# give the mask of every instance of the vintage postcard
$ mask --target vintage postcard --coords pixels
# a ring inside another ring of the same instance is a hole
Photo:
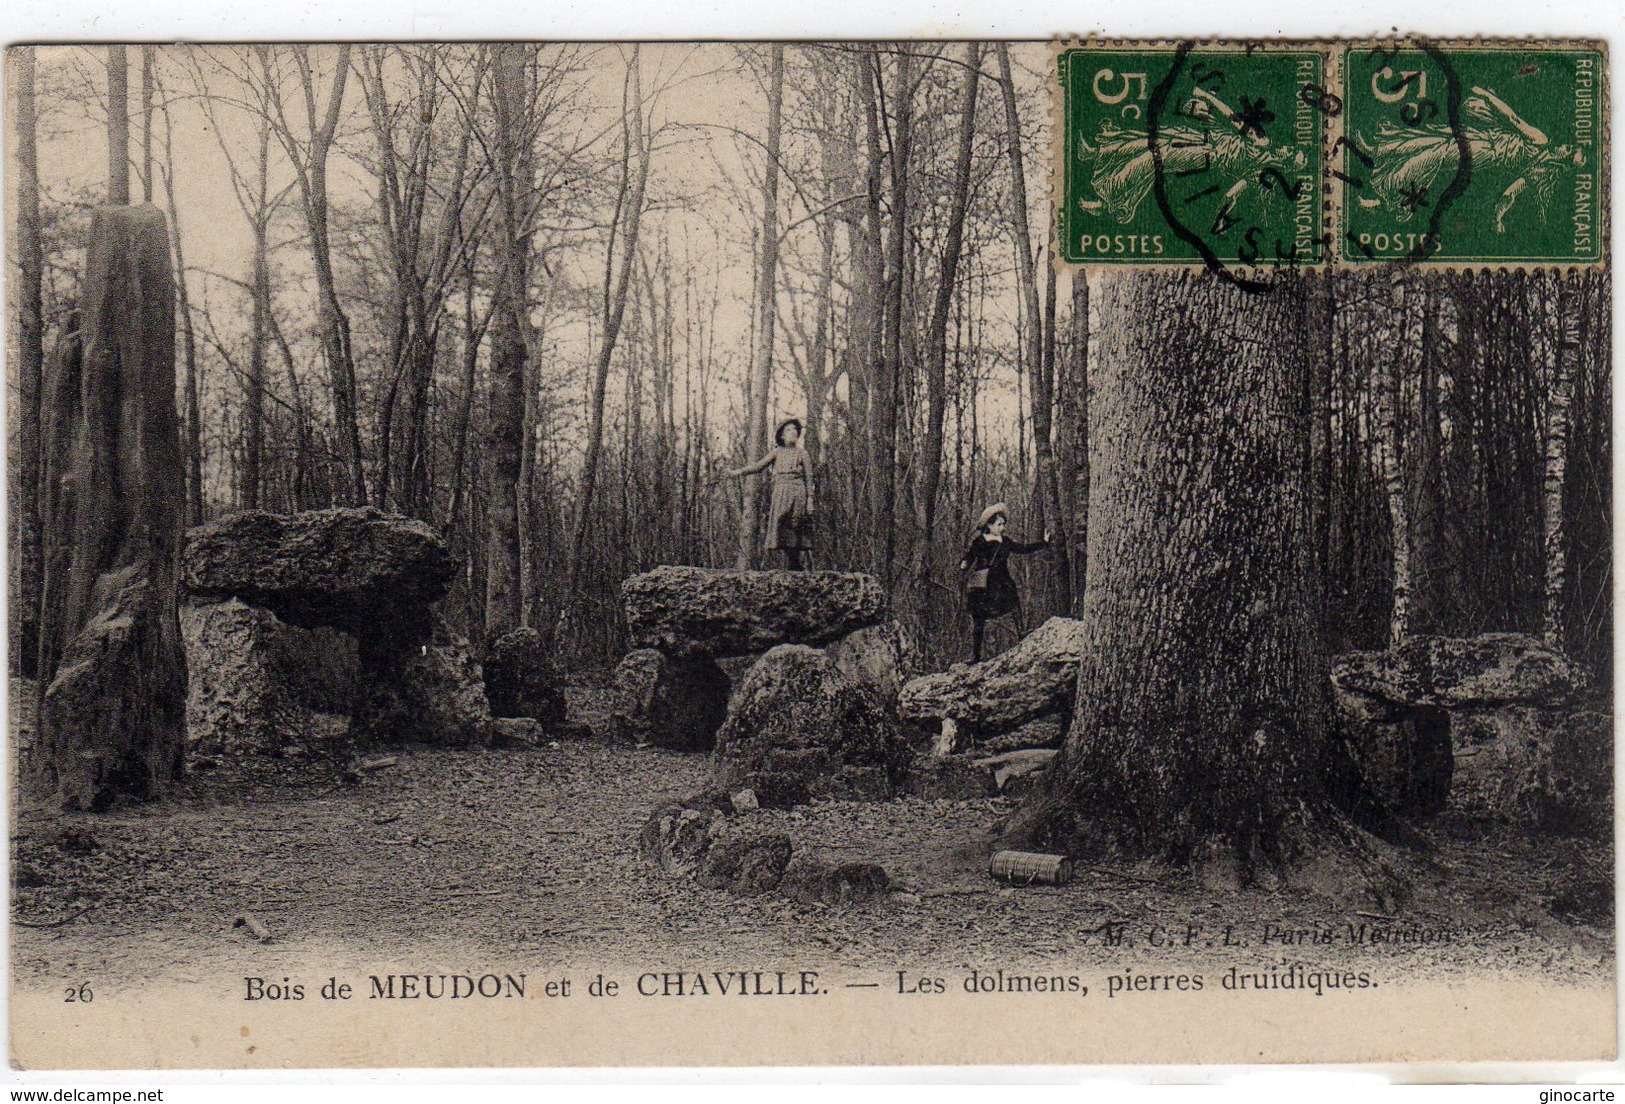
[[[1552,1062],[1612,1060],[1616,1036],[1609,56],[1602,41],[1393,39],[40,45],[6,51],[10,1060],[20,1070],[359,1067]]]

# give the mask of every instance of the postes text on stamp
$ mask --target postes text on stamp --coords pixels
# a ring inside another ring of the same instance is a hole
[[[1335,140],[1329,170],[1340,186],[1339,259],[1354,264],[1394,260],[1424,263],[1594,263],[1602,258],[1604,56],[1599,49],[1522,42],[1515,46],[1350,45],[1342,51],[1343,133]]]
[[[1326,58],[1319,48],[1286,46],[1092,45],[1061,50],[1057,62],[1063,108],[1058,225],[1061,259],[1074,264],[1200,264],[1215,268],[1281,268],[1320,264],[1327,259],[1322,191],[1322,130],[1326,117],[1317,100],[1324,90]]]

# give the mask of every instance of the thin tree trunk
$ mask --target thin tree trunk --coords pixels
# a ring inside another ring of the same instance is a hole
[[[516,42],[494,46],[493,97],[499,154],[498,183],[503,222],[497,311],[492,330],[490,396],[485,444],[489,460],[489,489],[487,495],[487,567],[485,591],[485,639],[487,643],[523,624],[519,514],[519,482],[522,471],[523,427],[531,213],[530,104],[527,85],[527,47]]]
[[[44,255],[41,231],[39,176],[37,149],[36,62],[33,46],[14,49],[16,64],[17,155],[18,347],[18,404],[14,497],[17,567],[15,600],[11,613],[11,653],[18,671],[28,678],[35,675],[41,579],[41,455],[40,446],[42,377],[44,361],[43,290]]]
[[[969,195],[981,58],[979,42],[966,43],[965,70],[962,88],[957,148],[951,187],[949,212],[939,276],[928,332],[925,361],[927,398],[927,423],[924,440],[922,503],[923,511],[919,574],[922,582],[928,577],[935,535],[943,450],[942,439],[947,397],[947,329],[955,292],[962,251],[964,224]]]
[[[154,195],[153,178],[153,159],[152,136],[155,86],[154,49],[152,45],[142,45],[141,50],[142,69],[141,76],[142,142],[141,174],[143,202],[152,204]]]
[[[183,462],[185,470],[185,519],[188,526],[203,524],[205,510],[202,471],[202,440],[200,391],[195,330],[190,304],[189,292],[174,184],[175,170],[172,122],[166,98],[161,108],[164,119],[164,169],[163,174],[173,253],[177,318],[182,344],[185,413],[183,425]]]
[[[773,370],[776,312],[776,271],[779,251],[778,206],[784,77],[784,44],[775,42],[771,48],[766,147],[763,192],[763,210],[756,282],[756,314],[747,406],[746,460],[753,461],[765,454],[769,445],[768,408]],[[738,534],[737,568],[744,569],[751,567],[757,543],[759,495],[753,483],[745,484]]]
[[[879,408],[882,402],[883,370],[882,337],[885,302],[884,273],[883,169],[884,157],[881,145],[878,92],[881,79],[878,46],[870,44],[857,52],[855,83],[863,118],[865,181],[863,218],[854,235],[855,269],[854,291],[849,311],[852,316],[851,399],[855,419],[854,438],[862,442],[865,462],[852,464],[854,498],[860,502],[859,528],[867,562],[876,567],[880,566],[881,542],[878,538],[882,480],[888,478],[889,462],[883,447]]]
[[[260,504],[264,444],[264,401],[270,305],[268,242],[269,200],[269,126],[267,121],[261,124],[255,185],[256,216],[253,222],[252,307],[248,377],[245,382],[244,449],[239,499],[245,509],[258,509]]]
[[[1404,343],[1409,308],[1404,272],[1391,276],[1389,307],[1392,325],[1388,335],[1393,353],[1376,357],[1379,370],[1374,385],[1375,444],[1388,508],[1392,549],[1392,605],[1389,623],[1389,645],[1397,645],[1411,633],[1410,617],[1412,581],[1410,520],[1406,498],[1403,467],[1399,453],[1397,410],[1403,359],[1408,354]]]
[[[578,586],[586,555],[592,505],[602,453],[604,410],[608,375],[623,320],[635,257],[649,166],[650,150],[642,103],[641,62],[638,48],[634,43],[628,65],[626,98],[623,102],[623,150],[621,192],[606,257],[600,346],[594,369],[589,432],[568,574],[572,590]],[[619,273],[615,274],[616,238],[624,238]]]
[[[328,163],[342,109],[350,66],[350,44],[338,45],[332,82],[325,108],[318,105],[307,45],[294,47],[309,137],[302,156],[298,136],[286,118],[269,47],[256,47],[264,77],[269,106],[276,112],[279,136],[293,163],[311,243],[312,264],[317,284],[319,329],[333,402],[334,424],[344,471],[340,499],[352,505],[365,505],[368,499],[359,422],[356,376],[349,321],[338,296],[332,261],[328,183]]]
[[[1332,491],[1332,375],[1336,349],[1335,341],[1337,317],[1336,279],[1328,273],[1313,277],[1309,287],[1310,360],[1309,365],[1309,519],[1313,613],[1317,645],[1322,654],[1331,654],[1329,593],[1332,571],[1331,495]]]
[[[1543,618],[1543,637],[1550,647],[1562,649],[1564,645],[1565,591],[1567,565],[1564,499],[1568,462],[1572,396],[1580,347],[1580,302],[1575,280],[1561,279],[1557,299],[1559,333],[1547,401],[1542,504],[1545,563]]]
[[[995,44],[1000,66],[1000,82],[1005,115],[1006,147],[1012,177],[1011,212],[1016,250],[1017,273],[1027,321],[1024,369],[1031,381],[1032,427],[1036,476],[1042,495],[1040,509],[1051,525],[1061,523],[1060,495],[1053,448],[1053,373],[1045,368],[1045,335],[1027,198],[1022,134],[1008,45],[1002,42]],[[1056,581],[1062,609],[1071,605],[1066,541],[1054,541],[1049,552],[1052,579]]]
[[[1071,600],[1068,616],[1080,615],[1086,573],[1090,476],[1089,451],[1089,344],[1090,296],[1087,274],[1081,269],[1072,271],[1070,347],[1057,376],[1057,474],[1065,499],[1065,517]]]
[[[1421,634],[1446,632],[1448,627],[1441,623],[1444,601],[1442,590],[1445,572],[1441,554],[1442,435],[1440,421],[1440,345],[1438,296],[1433,290],[1433,280],[1416,289],[1417,299],[1415,397],[1404,459],[1408,485],[1407,513],[1410,522],[1411,556],[1410,633]],[[1411,329],[1404,332],[1405,347],[1410,348]]]
[[[879,480],[880,502],[876,522],[882,541],[881,579],[889,587],[894,578],[897,533],[896,504],[899,480],[897,446],[903,366],[903,337],[908,255],[908,197],[912,155],[914,74],[912,54],[905,49],[898,54],[896,71],[890,173],[891,210],[885,249],[885,295],[883,316],[880,383],[876,393],[877,456],[873,477]]]

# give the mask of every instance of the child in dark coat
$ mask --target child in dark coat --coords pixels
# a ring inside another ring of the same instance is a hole
[[[1051,540],[1048,532],[1039,542],[1025,543],[1006,537],[1007,506],[1001,502],[987,508],[978,519],[971,539],[960,565],[960,570],[965,573],[966,600],[973,627],[973,662],[980,662],[986,621],[1015,614],[1018,635],[1025,632],[1020,597],[1009,569],[1009,557],[1013,554],[1029,554],[1046,548]]]

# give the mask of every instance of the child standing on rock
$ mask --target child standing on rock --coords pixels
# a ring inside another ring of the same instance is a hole
[[[800,443],[804,425],[797,419],[791,418],[782,422],[775,433],[776,447],[758,461],[723,473],[723,478],[740,478],[772,468],[772,492],[765,549],[782,551],[789,570],[805,570],[807,555],[811,548],[811,518],[813,507],[813,486],[809,454]]]
[[[986,622],[1015,613],[1017,633],[1024,634],[1024,620],[1020,597],[1008,567],[1010,554],[1030,554],[1046,548],[1050,542],[1050,534],[1046,532],[1041,542],[1025,543],[1006,537],[1007,505],[1001,502],[988,507],[978,518],[970,541],[960,565],[960,570],[965,573],[966,602],[973,626],[973,662],[980,662]]]

